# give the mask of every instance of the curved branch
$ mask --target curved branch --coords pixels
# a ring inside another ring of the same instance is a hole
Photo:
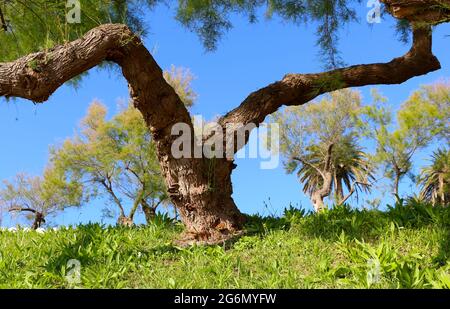
[[[346,196],[342,198],[342,200],[338,202],[338,205],[343,205],[356,191],[356,185],[360,185],[370,187],[371,185],[371,184],[363,182],[358,181],[354,181],[351,186],[351,188],[347,195]]]
[[[18,206],[16,207],[12,207],[7,211],[11,212],[15,211],[20,212],[29,212],[36,213],[38,212],[34,209],[30,208],[23,208]]]
[[[378,63],[362,65],[357,65],[316,74],[288,74],[281,80],[250,94],[241,105],[222,117],[218,122],[224,127],[236,129],[232,126],[245,125],[251,123],[259,124],[263,122],[265,117],[275,112],[283,105],[303,105],[321,94],[345,88],[377,84],[400,84],[413,77],[423,75],[441,68],[439,61],[432,53],[432,35],[430,26],[423,26],[413,28],[413,43],[411,48],[406,54],[387,63]]]
[[[34,53],[12,62],[0,64],[0,96],[25,98],[37,102],[44,102],[64,83],[105,61],[112,61],[121,66],[123,74],[129,83],[131,96],[135,105],[143,114],[153,133],[157,133],[162,130],[171,130],[171,125],[180,122],[191,124],[190,115],[179,97],[171,86],[165,80],[161,69],[138,37],[134,35],[128,27],[118,24],[105,24],[91,30],[81,38],[64,45],[58,46],[46,52]],[[170,134],[161,134],[161,137],[170,138]],[[160,135],[156,134],[156,140]]]

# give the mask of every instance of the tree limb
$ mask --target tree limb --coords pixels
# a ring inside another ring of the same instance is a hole
[[[395,18],[408,20],[410,22],[426,23],[430,25],[435,25],[450,21],[450,0],[381,0],[385,5],[387,9]]]
[[[334,145],[334,143],[330,143],[327,149],[327,154],[325,158],[325,170],[328,171],[330,170],[331,166],[332,156],[332,152]]]
[[[228,124],[230,128],[243,124],[253,123],[258,124],[264,121],[265,117],[273,113],[283,106],[303,105],[321,94],[345,88],[377,84],[400,84],[413,77],[423,75],[441,68],[439,61],[432,53],[432,35],[430,26],[417,27],[413,28],[413,43],[411,48],[406,54],[387,63],[378,63],[352,66],[316,74],[288,74],[282,80],[269,85],[249,95],[240,106],[231,111],[220,119],[219,123],[224,127]]]
[[[8,29],[3,13],[1,7],[0,8],[0,20],[2,29],[6,32],[8,31]]]
[[[171,129],[171,125],[180,122],[191,124],[191,120],[186,108],[174,90],[165,80],[161,69],[138,37],[133,34],[129,28],[124,25],[114,24],[106,24],[95,28],[88,32],[81,38],[66,44],[58,46],[46,52],[39,52],[31,54],[9,63],[0,63],[0,96],[25,98],[35,102],[44,102],[64,83],[105,61],[112,61],[121,66],[123,74],[130,86],[130,93],[135,105],[141,112],[150,125],[153,132]],[[162,134],[155,136],[169,138],[171,134]]]
[[[359,184],[370,187],[371,185],[371,184],[358,181],[354,181],[351,186],[351,188],[348,194],[343,198],[342,199],[338,204],[338,205],[342,205],[353,195],[356,190],[356,185]]]
[[[34,209],[30,208],[23,208],[19,206],[15,207],[12,207],[7,211],[12,212],[16,211],[21,212],[29,212],[36,213],[38,212]]]

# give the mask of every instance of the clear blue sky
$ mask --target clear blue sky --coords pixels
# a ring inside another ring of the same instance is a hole
[[[162,68],[169,68],[172,64],[189,68],[197,77],[192,86],[200,96],[192,110],[192,114],[202,114],[207,120],[224,113],[237,106],[249,93],[281,78],[287,73],[308,73],[322,71],[324,65],[319,61],[314,26],[295,26],[275,19],[250,25],[245,17],[233,16],[234,28],[222,39],[216,52],[207,53],[196,35],[183,28],[173,18],[174,13],[161,5],[147,17],[150,30],[145,42]],[[55,144],[72,135],[89,104],[95,99],[99,99],[110,108],[111,113],[115,113],[118,100],[128,98],[127,84],[123,78],[117,74],[93,69],[78,90],[64,86],[60,89],[44,104],[35,106],[28,101],[20,100],[8,102],[0,101],[0,179],[11,179],[18,171],[37,175],[41,173],[47,161],[49,145]],[[303,194],[295,176],[286,174],[282,166],[274,170],[261,170],[258,159],[238,159],[238,167],[233,174],[234,198],[239,208],[246,213],[279,213],[291,203],[310,209],[309,200]],[[359,24],[352,24],[341,31],[340,49],[347,64],[355,64],[388,61],[405,53],[410,48],[396,39],[393,19],[388,16],[380,23],[370,27],[365,18],[368,10],[363,2],[358,11],[361,20]],[[450,76],[450,24],[437,26],[434,35],[434,53],[440,59],[443,69],[425,76],[417,77],[401,85],[377,86],[388,98],[395,109],[419,86]],[[59,224],[71,224],[79,222],[101,221],[102,201],[98,201],[79,209],[68,210],[53,220]],[[405,194],[411,192],[410,184],[405,180],[401,188]],[[418,165],[422,164],[427,155],[426,151],[417,155]],[[367,100],[369,87],[364,87],[360,89]],[[270,210],[263,206],[270,199]],[[110,224],[114,220],[103,220]]]

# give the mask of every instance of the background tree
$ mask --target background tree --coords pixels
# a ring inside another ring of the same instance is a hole
[[[450,80],[442,80],[428,85],[424,85],[419,89],[413,92],[406,102],[403,105],[399,112],[399,116],[403,122],[411,123],[410,127],[414,127],[414,122],[420,122],[423,131],[428,130],[429,135],[433,135],[435,140],[441,141],[450,145]]]
[[[298,107],[289,107],[273,116],[273,120],[280,125],[280,150],[285,159],[285,166],[288,172],[293,172],[298,169],[297,175],[303,184],[303,191],[309,195],[315,210],[319,211],[325,208],[324,199],[334,193],[337,205],[344,203],[357,189],[368,190],[370,185],[368,181],[373,180],[369,162],[361,148],[357,134],[357,117],[361,109],[360,93],[349,90],[340,90],[332,93],[321,101],[310,105]],[[349,193],[344,197],[344,189]]]
[[[418,151],[428,146],[432,140],[448,134],[448,124],[450,120],[449,104],[450,88],[445,84],[440,83],[433,85],[425,86],[415,92],[403,103],[394,119],[391,109],[386,104],[387,99],[373,91],[374,103],[365,107],[363,120],[361,123],[366,133],[376,144],[376,152],[373,157],[373,161],[382,167],[384,173],[393,183],[393,194],[398,196],[400,183],[404,176],[413,171],[412,158]]]
[[[32,177],[24,174],[18,174],[12,182],[4,181],[4,187],[0,192],[0,206],[10,212],[21,213],[27,214],[27,218],[32,220],[32,229],[36,229],[42,226],[45,222],[47,217],[65,209],[68,207],[80,206],[83,202],[83,190],[79,183],[75,182],[66,182],[63,175],[57,170],[51,167],[46,169],[43,176]]]
[[[155,216],[158,206],[168,203],[168,197],[158,162],[154,143],[141,113],[131,105],[121,111],[109,121],[106,119],[107,113],[106,107],[95,101],[90,107],[86,116],[82,121],[79,135],[65,141],[61,148],[52,150],[52,163],[64,172],[72,180],[85,183],[85,189],[91,191],[89,196],[106,195],[119,211],[118,224],[129,226],[133,224],[135,215],[140,205],[147,222],[151,222]],[[196,98],[196,94],[191,87],[193,76],[188,69],[172,67],[169,71],[164,72],[165,78],[182,99],[186,106],[192,106]],[[130,212],[126,215],[125,204],[132,200]]]
[[[162,171],[171,200],[178,209],[187,229],[182,243],[187,244],[194,242],[217,243],[241,233],[245,219],[236,206],[232,197],[231,173],[236,166],[224,153],[223,158],[175,158],[171,153],[171,146],[178,137],[171,134],[171,128],[178,123],[185,123],[193,132],[193,126],[190,115],[180,98],[164,78],[163,73],[151,55],[133,30],[134,17],[143,17],[135,10],[131,10],[133,1],[113,0],[101,3],[101,7],[82,6],[82,18],[88,18],[91,22],[72,27],[66,20],[64,14],[54,12],[41,0],[32,2],[33,10],[25,9],[30,25],[13,16],[22,2],[5,2],[4,12],[9,24],[1,39],[8,58],[0,56],[3,61],[17,59],[7,51],[15,44],[19,44],[20,54],[28,55],[14,61],[0,64],[0,96],[25,98],[35,102],[44,102],[60,86],[92,68],[107,61],[118,64],[130,87],[130,95],[136,108],[141,112],[146,123],[152,133]],[[322,94],[344,88],[376,84],[397,84],[440,68],[440,63],[432,53],[432,26],[450,20],[449,0],[383,0],[386,10],[395,17],[401,19],[412,28],[412,47],[405,55],[395,58],[390,62],[351,66],[315,74],[288,74],[283,78],[250,94],[239,106],[219,119],[219,124],[224,128],[237,131],[251,123],[258,125],[268,116],[284,105],[302,105]],[[270,1],[206,1],[188,0],[178,2],[176,9],[178,19],[185,25],[197,31],[204,40],[207,47],[226,29],[231,27],[229,13],[234,12],[246,13],[252,21],[263,6],[269,14],[277,14],[289,21],[318,22],[319,41],[325,53],[331,55],[328,62],[333,68],[340,65],[333,59],[338,27],[353,18],[354,12],[350,4],[356,2],[327,0],[298,2]],[[32,39],[33,26],[39,25],[46,35],[36,36],[36,43],[29,46],[20,42]],[[64,35],[52,34],[55,20],[68,29]],[[126,16],[121,20],[129,26],[109,24],[119,16]],[[153,7],[158,1],[134,1]],[[48,35],[52,40],[51,48],[44,48]],[[194,135],[191,139],[192,146],[196,141]],[[234,154],[241,148],[235,145]],[[60,0],[55,2],[60,5],[65,1]],[[94,28],[93,24],[103,24]],[[211,182],[216,184],[212,190]],[[207,171],[214,170],[212,175]]]
[[[52,149],[51,161],[53,165],[64,173],[71,180],[83,184],[85,194],[91,197],[106,196],[119,210],[118,224],[129,226],[133,224],[135,214],[140,206],[143,211],[147,221],[151,221],[154,216],[159,205],[167,202],[167,194],[156,156],[156,151],[149,132],[139,112],[131,106],[122,111],[109,121],[106,119],[107,111],[106,107],[95,101],[89,108],[87,115],[82,121],[79,134],[73,138],[66,140],[61,147]],[[128,215],[126,211],[126,206],[131,205]]]
[[[445,205],[450,205],[450,150],[446,149],[437,149],[432,156],[431,165],[422,169],[419,177],[418,182],[421,187],[420,198],[430,202],[434,205],[438,204]]]

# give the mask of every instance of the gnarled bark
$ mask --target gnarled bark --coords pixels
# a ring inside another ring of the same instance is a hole
[[[56,47],[46,52],[40,52],[28,55],[13,62],[0,64],[0,96],[25,98],[37,102],[43,102],[65,82],[106,60],[114,62],[121,66],[123,74],[129,83],[130,93],[135,106],[140,110],[153,136],[162,170],[172,202],[176,206],[187,229],[184,243],[198,242],[205,243],[218,243],[240,232],[244,219],[232,199],[231,172],[235,166],[231,160],[224,159],[188,158],[175,159],[171,152],[171,146],[176,137],[171,135],[172,126],[177,123],[186,123],[193,130],[189,113],[176,93],[163,78],[162,71],[140,40],[124,25],[107,24],[97,27],[78,40]],[[253,93],[238,107],[220,119],[222,127],[237,128],[237,123],[245,125],[251,123],[260,124],[266,116],[274,112],[283,105],[301,105],[326,92],[348,87],[375,84],[392,84],[401,83],[412,77],[425,74],[440,68],[440,64],[431,51],[431,32],[429,27],[415,29],[413,46],[408,53],[387,63],[360,65],[317,74],[288,74],[281,80]],[[211,174],[211,166],[215,167]]]
[[[395,17],[399,19],[404,19],[410,22],[426,23],[429,25],[435,25],[450,21],[450,0],[381,0],[386,6],[389,12]]]

